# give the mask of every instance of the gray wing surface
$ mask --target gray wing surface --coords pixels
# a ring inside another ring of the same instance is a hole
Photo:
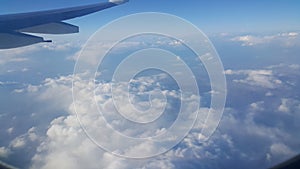
[[[25,33],[31,33],[54,34],[64,34],[75,33],[79,32],[79,27],[74,25],[69,24],[62,21],[86,15],[116,6],[124,3],[128,0],[116,0],[112,1],[89,5],[59,9],[43,11],[24,13],[4,15],[0,15],[0,49],[6,49],[20,47],[42,42],[52,42],[41,37],[27,34]]]

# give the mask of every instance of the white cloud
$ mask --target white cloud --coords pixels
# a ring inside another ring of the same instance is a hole
[[[29,46],[18,48],[11,49],[1,50],[0,51],[1,56],[14,57],[20,55],[22,55],[33,52],[39,49],[37,47],[36,45],[32,45],[34,46]],[[1,60],[0,62],[1,64]]]
[[[225,144],[226,145],[231,148],[226,152],[222,153],[228,153],[235,161],[238,159],[240,160],[238,161],[247,160],[241,163],[247,166],[251,165],[252,166],[258,165],[253,161],[260,161],[262,156],[265,156],[265,158],[268,162],[268,166],[264,166],[267,164],[259,164],[263,166],[256,166],[259,167],[267,168],[278,163],[278,160],[283,160],[283,158],[290,158],[296,154],[296,149],[294,152],[292,148],[296,148],[298,152],[299,150],[296,145],[289,145],[290,141],[295,142],[299,137],[299,135],[292,134],[290,126],[274,127],[260,122],[256,122],[256,118],[262,118],[263,113],[266,113],[266,111],[256,113],[257,110],[252,110],[254,113],[248,113],[245,117],[237,116],[236,112],[231,109],[227,109],[225,113],[221,122],[219,130],[229,135],[229,140],[224,139],[225,146],[223,143],[222,151],[226,150]],[[260,104],[263,102],[259,102],[261,109],[266,109],[268,105]],[[219,141],[220,137],[216,136],[212,141]],[[283,122],[280,118],[277,122],[278,123]],[[251,104],[251,106],[257,107],[257,102],[255,105]],[[278,115],[273,114],[273,118]],[[248,161],[252,159],[252,164]]]
[[[248,35],[238,36],[231,38],[231,41],[238,42],[240,42],[242,46],[254,46],[264,44],[270,44],[274,42],[276,42],[283,46],[287,46],[287,47],[296,45],[298,44],[299,46],[299,33],[297,32],[288,32],[286,33],[280,33],[272,35],[263,36],[255,35]]]
[[[162,169],[171,169],[175,168],[175,165],[173,164],[172,163],[170,160],[155,160],[157,161],[150,162],[147,164],[146,165],[143,169],[159,169],[157,168]]]
[[[181,46],[182,44],[182,42],[177,40],[174,40],[170,42],[169,45],[172,46]]]
[[[58,39],[58,41],[50,43],[42,43],[23,47],[10,49],[0,50],[0,65],[4,65],[10,63],[24,62],[28,62],[31,55],[31,54],[41,52],[54,51],[58,51],[60,52],[65,51],[69,51],[72,49],[77,49],[81,46],[81,42],[75,40],[67,42],[63,40]],[[19,70],[23,72],[28,71],[28,68],[24,68]]]
[[[228,75],[232,75],[236,73],[232,70],[230,69],[228,69],[224,71],[224,74]]]
[[[32,159],[33,161],[32,168],[42,168],[42,169],[62,167],[62,162],[64,168],[110,168],[115,169],[148,168],[174,168],[170,161],[155,161],[151,163],[147,160],[132,160],[119,158],[103,151],[87,137],[77,120],[77,115],[80,117],[82,123],[89,126],[89,130],[93,133],[99,133],[94,137],[101,137],[105,144],[119,147],[114,152],[122,151],[124,156],[141,156],[159,152],[164,143],[154,143],[151,141],[145,141],[138,144],[134,144],[130,142],[124,142],[120,143],[120,136],[107,130],[107,123],[95,115],[94,111],[92,101],[96,100],[101,111],[106,114],[107,122],[122,133],[135,137],[148,137],[165,131],[162,125],[166,124],[165,120],[170,121],[169,116],[163,117],[160,122],[154,123],[152,127],[133,127],[126,123],[126,120],[121,120],[117,118],[113,103],[110,92],[110,83],[104,83],[98,84],[96,90],[93,83],[87,83],[75,76],[73,90],[81,96],[76,102],[76,109],[78,114],[74,113],[71,89],[71,83],[74,76],[65,76],[54,79],[46,79],[42,85],[34,87],[34,90],[29,90],[40,100],[46,101],[56,109],[66,111],[70,114],[55,119],[51,123],[47,132],[47,138],[43,140],[38,149],[37,153]],[[138,93],[142,93],[148,95],[152,90],[146,89],[153,86],[160,87],[156,81],[162,80],[168,76],[160,74],[156,76],[138,78],[134,82],[137,86],[133,90]],[[153,109],[159,111],[163,102],[160,97],[152,99]],[[180,96],[174,91],[163,90],[161,94],[176,99]],[[132,103],[136,106],[146,106],[145,101],[135,98]],[[121,100],[126,99],[126,88],[120,87],[118,90],[118,96],[125,96]],[[197,97],[191,95],[184,99],[191,101],[188,103],[193,105]],[[120,105],[122,110],[127,110],[128,106],[122,101]],[[190,106],[187,106],[186,110],[192,110]],[[170,109],[173,105],[167,105]],[[172,139],[163,140],[167,142]]]
[[[32,93],[33,92],[37,92],[38,90],[38,86],[28,85],[27,90],[28,92]]]
[[[291,157],[297,153],[292,150],[286,145],[282,143],[275,143],[270,146],[270,150],[271,154],[276,156]]]
[[[20,93],[24,92],[24,89],[15,89],[14,88],[13,93]]]
[[[297,32],[290,32],[289,31],[288,36],[293,37],[298,36],[300,34]]]
[[[299,110],[300,112],[300,101],[298,100],[296,100],[292,98],[281,98],[281,102],[279,106],[278,107],[277,111],[284,113],[286,113],[286,115],[291,115],[295,118],[296,118],[300,117]]]
[[[19,136],[15,138],[10,142],[9,147],[14,150],[15,149],[21,149],[27,146],[28,143],[31,143],[39,140],[39,138],[37,134],[36,133],[36,129],[37,128],[33,127],[29,129],[26,133]]]
[[[264,109],[264,101],[258,101],[260,102],[251,103],[250,106],[251,110],[254,111],[263,111]]]
[[[278,108],[278,111],[288,113],[290,110],[288,106],[289,105],[287,105],[289,100],[284,98],[285,99],[281,99],[281,104]]]
[[[300,65],[298,64],[292,64],[288,66],[291,68],[294,69],[300,69]]]
[[[236,160],[250,159],[253,161],[259,161],[261,157],[265,157],[273,163],[276,156],[280,156],[284,154],[290,155],[291,151],[294,147],[289,144],[284,138],[292,138],[285,128],[278,128],[258,123],[255,120],[263,115],[269,109],[266,105],[264,101],[256,101],[248,105],[247,110],[251,110],[251,113],[239,112],[236,110],[227,109],[221,125],[219,129],[211,139],[207,142],[200,144],[201,130],[202,124],[195,128],[187,136],[180,144],[167,153],[152,159],[142,160],[132,160],[117,157],[100,149],[88,138],[77,121],[77,116],[73,109],[73,103],[71,89],[71,83],[73,76],[63,76],[54,79],[48,78],[41,85],[28,87],[25,90],[29,93],[34,95],[38,100],[48,102],[54,111],[67,111],[67,115],[54,119],[49,126],[46,138],[42,139],[35,155],[32,159],[32,168],[101,168],[121,169],[138,168],[188,168],[189,159],[200,165],[207,159],[216,159]],[[112,145],[124,145],[114,152],[123,150],[125,155],[142,155],[154,151],[160,146],[147,142],[140,144],[132,145],[129,143],[124,143],[118,137],[105,129],[106,125],[99,120],[97,116],[93,116],[93,104],[91,104],[91,99],[95,99],[99,105],[100,109],[108,114],[108,121],[121,132],[135,136],[148,136],[154,133],[159,133],[164,132],[165,128],[161,127],[147,130],[139,128],[129,128],[122,120],[114,119],[113,115],[116,111],[112,106],[112,101],[109,94],[110,90],[110,83],[99,83],[95,94],[94,89],[93,82],[87,83],[83,83],[79,77],[75,77],[75,91],[80,92],[83,97],[77,101],[81,102],[76,108],[85,124],[90,124],[94,132],[99,132],[98,136],[102,138]],[[263,69],[259,70],[225,70],[226,75],[240,75],[244,77],[237,83],[246,83],[251,85],[269,88],[273,88],[281,84],[275,76],[273,71],[268,69]],[[140,78],[135,81],[136,85],[134,91],[138,93],[148,92],[146,88],[165,78],[163,75],[150,78]],[[178,98],[178,93],[171,91],[165,90],[161,92],[174,98]],[[28,132],[25,142],[36,139],[35,132]],[[143,101],[136,98],[136,104],[147,105]],[[296,105],[297,102],[288,101],[286,106]],[[119,94],[125,96],[123,92],[124,88],[120,88]],[[155,102],[156,106],[160,106],[159,102]],[[281,106],[277,105],[274,112]],[[188,99],[194,100],[190,96]],[[126,107],[125,103],[122,107]],[[290,111],[294,109],[290,107]]]
[[[79,48],[81,47],[81,43],[78,41],[63,41],[59,40],[61,41],[57,41],[50,43],[43,43],[39,45],[41,46],[38,46],[42,49],[45,49],[49,51],[56,51],[60,52],[63,51],[67,51],[73,48]]]
[[[35,52],[39,50],[39,47],[36,45],[31,45],[33,46],[29,46],[18,48],[10,49],[0,50],[0,65],[3,65],[9,63],[20,62],[24,62],[28,61],[28,58],[24,56],[26,56],[28,54]]]
[[[269,91],[270,92],[265,93],[265,96],[269,96],[267,97],[272,96],[273,96],[273,93]]]
[[[30,69],[27,68],[24,68],[20,71],[25,72],[26,72]]]
[[[19,57],[7,55],[3,54],[5,55],[1,55],[0,60],[0,65],[3,65],[9,63],[20,62],[24,62],[28,61],[28,59],[23,57]]]
[[[7,129],[7,133],[11,134],[14,130],[14,128],[12,127]]]
[[[242,42],[242,46],[251,46],[255,45],[266,42],[264,41],[265,40],[254,36],[248,35],[244,35],[246,36],[241,36],[235,37],[231,39],[233,41]]]
[[[58,109],[61,109],[67,112],[72,101],[72,87],[71,89],[72,83],[72,75],[68,75],[70,76],[61,76],[54,79],[48,78],[44,80],[43,85],[31,85],[29,84],[25,90],[27,92],[33,96],[37,98],[34,98],[40,101],[47,102],[48,102],[49,107],[54,107]],[[19,92],[23,92],[25,91],[21,89],[17,89],[21,91]]]
[[[237,70],[239,71],[227,70],[226,69],[225,74],[230,75],[242,75],[246,76],[245,78],[241,79],[234,79],[233,81],[237,83],[242,83],[250,85],[263,87],[272,89],[277,87],[281,85],[283,82],[275,77],[272,70],[267,70],[261,69],[263,70]]]
[[[79,125],[76,116],[69,116],[65,118],[61,117],[56,119],[51,122],[51,125],[47,132],[47,139],[42,142],[38,148],[38,152],[33,158],[33,164],[32,168],[41,168],[45,169],[56,168],[66,168],[64,169],[73,168],[103,168],[101,162],[101,153],[95,144],[90,141],[86,136]]]
[[[0,147],[0,157],[3,158],[7,158],[11,153],[10,149],[5,147]]]
[[[36,133],[36,127],[33,127],[29,129],[27,133],[27,135],[30,141],[34,142],[35,141],[39,139],[37,134]]]
[[[79,51],[74,55],[68,58],[71,60],[75,60],[74,61],[80,62],[80,66],[82,63],[83,65],[86,64],[89,66],[94,66],[98,64],[100,59],[101,54],[102,55],[104,56],[108,52],[113,53],[111,52],[117,53],[121,51],[124,51],[124,49],[130,49],[145,45],[142,42],[138,41],[127,41],[118,43],[117,46],[113,46],[116,44],[114,42],[108,41],[100,41],[102,42],[97,41],[95,42],[89,42],[89,44],[82,47],[82,50]]]
[[[25,147],[26,143],[25,138],[23,137],[18,137],[16,138],[10,142],[10,147],[15,148],[13,149],[19,148],[21,148]]]
[[[144,168],[144,169],[159,168],[175,168],[179,166],[188,166],[188,159],[198,159],[200,166],[201,161],[208,158],[212,159],[229,158],[244,158],[258,160],[257,153],[268,158],[273,163],[277,156],[284,154],[290,155],[291,149],[282,138],[289,138],[289,136],[284,130],[256,124],[254,120],[261,113],[251,113],[243,119],[234,116],[234,111],[228,111],[222,121],[219,131],[206,143],[199,144],[200,138],[201,125],[196,128],[181,142],[179,146],[164,154],[153,159],[141,160],[132,160],[117,157],[98,148],[86,135],[77,121],[77,117],[73,110],[73,101],[70,96],[69,98],[72,76],[67,76],[54,79],[48,79],[33,92],[37,94],[39,99],[47,101],[53,105],[57,109],[68,111],[68,115],[57,118],[52,121],[47,132],[47,138],[43,139],[35,155],[32,159],[33,163],[31,168],[39,168],[44,169],[60,167],[67,168],[90,168],[119,169]],[[94,98],[93,91],[91,96],[89,91],[93,90],[93,83],[89,83],[85,85],[76,79],[75,82],[75,91],[82,92],[82,96],[81,104],[77,106],[77,110],[83,118],[82,121],[91,125],[94,131],[100,133],[100,137],[107,140],[111,145],[119,145],[120,141],[119,137],[107,131],[102,123],[90,113],[83,113],[92,111],[91,98]],[[121,131],[133,136],[140,135],[139,136],[152,134],[159,131],[157,129],[147,133],[144,129],[140,132],[137,132],[133,129],[123,124],[122,120],[113,119],[112,112],[116,111],[110,105],[112,100],[108,98],[110,90],[110,83],[102,83],[97,86],[96,98],[102,110],[108,112],[111,123]],[[122,142],[124,147],[125,155],[140,155],[155,151],[159,146],[146,142],[142,144],[132,145],[129,143]],[[247,70],[245,71],[227,71],[227,74],[235,75],[234,74],[250,76],[266,76],[268,82],[274,81],[273,72],[268,70]],[[249,104],[251,112],[265,111],[265,103],[262,101]],[[255,78],[247,79],[245,80],[252,80],[251,84],[270,87],[266,83]],[[145,83],[140,83],[140,78],[135,82],[148,87],[149,83],[156,84],[153,79],[143,78]],[[257,151],[251,153],[244,144],[252,144]],[[241,144],[238,140],[241,136],[250,142]],[[141,88],[137,85],[136,92],[147,92],[146,88]],[[266,148],[267,145],[269,151],[258,151],[261,149]],[[164,93],[176,96],[174,93],[165,91]],[[165,77],[161,76],[154,79],[158,80]],[[58,102],[63,102],[63,104],[55,104]],[[118,92],[122,95],[122,89]],[[222,151],[227,148],[229,151]],[[250,141],[256,140],[256,143]]]

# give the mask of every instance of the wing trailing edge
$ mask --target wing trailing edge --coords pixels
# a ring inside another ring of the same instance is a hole
[[[35,26],[18,30],[20,32],[34,33],[49,34],[63,34],[78,33],[79,31],[79,27],[74,25],[68,24],[70,23],[60,22],[53,22],[55,23],[51,23]]]

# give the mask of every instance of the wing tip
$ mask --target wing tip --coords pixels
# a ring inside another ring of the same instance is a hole
[[[42,42],[50,43],[53,41],[51,40],[45,40]]]
[[[109,2],[119,5],[122,4],[129,2],[129,0],[109,0]]]

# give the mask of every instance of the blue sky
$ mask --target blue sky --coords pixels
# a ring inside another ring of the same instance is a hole
[[[81,26],[83,31],[91,31],[108,22],[121,16],[138,12],[161,12],[170,13],[186,19],[194,24],[207,33],[222,32],[245,32],[278,31],[290,31],[300,28],[299,17],[300,19],[300,14],[299,10],[300,2],[296,0],[290,0],[286,1],[282,0],[266,0],[262,1],[258,0],[250,1],[235,1],[237,0],[221,1],[214,0],[208,1],[194,0],[188,1],[178,0],[180,1],[164,0],[131,0],[128,4],[112,9],[104,11],[79,19],[75,19],[71,22],[77,23]],[[66,7],[75,6],[85,4],[90,4],[100,2],[96,0],[70,0],[66,1],[57,0],[49,1],[29,0],[24,3],[24,1],[18,0],[5,0],[1,2],[0,12],[1,14],[10,13],[14,13]]]

